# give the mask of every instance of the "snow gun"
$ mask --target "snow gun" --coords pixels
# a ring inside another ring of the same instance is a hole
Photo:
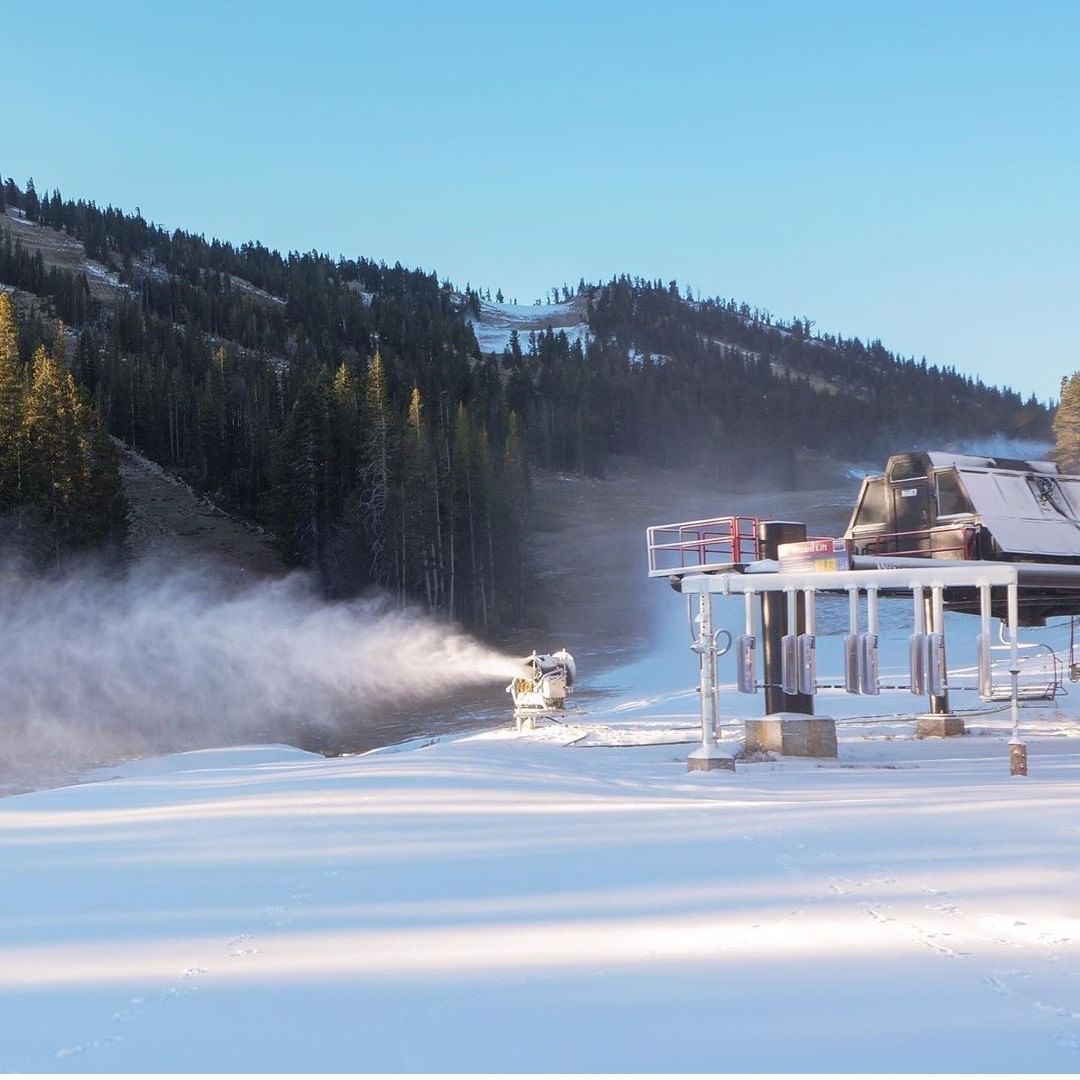
[[[563,648],[551,654],[533,654],[523,660],[523,673],[515,678],[505,690],[511,694],[516,714],[531,715],[563,711],[566,697],[573,687],[576,675],[576,665],[573,657]]]

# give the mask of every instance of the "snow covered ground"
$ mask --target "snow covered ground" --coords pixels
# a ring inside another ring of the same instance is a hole
[[[210,750],[113,768],[101,782],[0,800],[0,1069],[35,1071],[676,1071],[1077,1071],[1080,1061],[1080,720],[1065,700],[1024,710],[1031,776],[1008,778],[1006,711],[969,717],[966,739],[915,740],[906,692],[870,699],[823,693],[818,710],[842,716],[840,760],[740,762],[737,773],[687,774],[684,761],[695,733],[694,670],[680,598],[658,582],[647,594],[659,646],[652,656],[604,676],[609,696],[531,734],[490,731],[330,760],[282,746]],[[737,734],[732,718],[756,706],[731,690],[732,658],[720,660],[726,737]],[[836,661],[841,618],[819,615],[823,678]],[[900,612],[884,618],[890,673],[906,632]],[[1050,627],[1039,634],[1060,648],[1063,630]],[[975,706],[973,694],[959,691],[957,705]],[[738,603],[717,622],[738,622]],[[952,667],[970,662],[958,644]]]
[[[485,353],[500,353],[509,348],[512,331],[517,331],[522,350],[527,352],[529,332],[534,331],[539,335],[549,327],[557,334],[560,330],[566,334],[571,344],[579,340],[584,345],[589,335],[584,297],[576,297],[571,300],[555,304],[521,305],[480,301],[480,316],[467,315],[467,320],[472,327],[481,351]]]

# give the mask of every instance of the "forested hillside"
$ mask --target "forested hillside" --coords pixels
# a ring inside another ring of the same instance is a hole
[[[700,470],[726,485],[772,480],[790,487],[799,482],[799,460],[807,450],[849,461],[878,461],[902,447],[1006,434],[1021,438],[1049,438],[1049,410],[1038,401],[926,363],[894,356],[879,343],[812,334],[810,321],[797,319],[786,325],[735,301],[681,297],[675,281],[667,285],[622,276],[598,287],[578,286],[578,295],[548,306],[560,329],[512,336],[504,353],[511,407],[526,417],[533,460],[545,466],[599,471],[608,452],[637,455],[662,465]],[[561,314],[574,304],[581,309],[588,340]]]
[[[550,306],[536,308],[528,335],[484,332],[501,307],[469,286],[460,292],[431,273],[312,252],[281,254],[254,242],[240,246],[150,224],[143,216],[21,187],[8,179],[0,196],[0,281],[13,290],[21,318],[18,353],[27,372],[40,345],[66,356],[71,372],[109,432],[183,478],[224,507],[269,528],[289,563],[315,569],[330,595],[349,595],[374,584],[479,628],[514,621],[520,614],[530,465],[602,475],[609,454],[626,454],[731,480],[793,482],[804,451],[862,460],[922,441],[997,433],[1045,437],[1050,425],[1046,407],[946,370],[897,358],[879,344],[817,336],[803,319],[785,325],[734,301],[692,299],[672,284],[621,277],[600,285],[558,290]],[[55,347],[57,318],[75,335],[67,351]]]
[[[40,566],[55,565],[69,553],[121,542],[124,528],[124,507],[115,449],[85,394],[76,384],[66,362],[63,324],[57,324],[52,351],[38,344],[28,364],[20,362],[13,306],[7,293],[0,293],[0,550],[25,558]]]

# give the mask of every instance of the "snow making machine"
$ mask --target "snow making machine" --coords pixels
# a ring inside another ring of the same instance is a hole
[[[550,716],[564,711],[566,697],[572,690],[576,676],[576,666],[573,656],[563,648],[551,654],[540,654],[534,653],[523,661],[523,671],[505,688],[513,699],[515,720],[519,729],[539,717]]]

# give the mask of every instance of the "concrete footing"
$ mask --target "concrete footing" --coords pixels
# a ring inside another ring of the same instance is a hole
[[[708,771],[720,769],[731,771],[735,771],[735,765],[734,758],[725,754],[718,747],[711,747],[701,746],[689,755],[687,761],[688,771]]]
[[[963,717],[952,714],[926,714],[917,717],[916,737],[920,738],[933,737],[948,737],[966,735],[966,729]]]
[[[759,718],[747,719],[745,723],[745,747],[747,752],[769,751],[791,756],[818,757],[829,757],[834,758],[838,756],[835,722],[834,718],[787,712],[779,712]]]

